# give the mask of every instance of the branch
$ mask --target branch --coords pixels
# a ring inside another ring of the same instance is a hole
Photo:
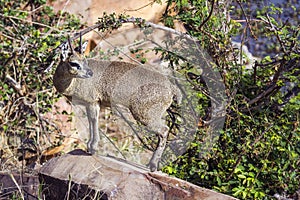
[[[202,28],[205,24],[205,22],[206,24],[208,20],[209,20],[213,13],[214,7],[214,0],[212,0],[211,5],[211,9],[209,14],[207,18],[200,24],[199,29],[200,31]]]
[[[242,11],[242,12],[245,17],[246,23],[247,23],[247,27],[249,27],[250,32],[253,38],[256,39],[257,39],[257,38],[253,32],[252,27],[250,23],[250,21],[246,14],[246,13],[242,5],[241,6],[241,2],[238,0],[237,1],[237,2],[239,5]]]
[[[248,102],[248,106],[253,104],[259,101],[263,98],[267,96],[269,94],[273,92],[277,87],[277,89],[280,87],[275,84],[274,84],[262,93],[253,99]]]
[[[156,29],[160,29],[179,36],[188,38],[189,39],[195,41],[199,41],[187,34],[173,29],[171,28],[156,24],[149,22],[145,22],[144,19],[140,18],[130,17],[132,18],[119,19],[112,24],[108,24],[105,22],[96,24],[74,34],[75,35],[69,39],[73,41],[77,39],[95,29],[104,29],[102,28],[112,27],[116,29],[119,28],[118,23],[124,24],[125,23],[130,23],[137,24],[141,27],[146,26],[150,26]],[[58,53],[62,47],[67,41],[66,41],[62,43],[52,51],[53,53],[49,56],[48,57],[46,61],[48,63],[52,63],[43,71],[46,73],[50,71],[53,65],[53,59],[54,55]]]
[[[138,11],[142,9],[148,7],[146,6],[151,6],[156,2],[154,1],[156,0],[152,1],[147,4],[140,7],[136,9],[125,9],[124,11],[126,12],[127,11],[131,12],[136,11]]]
[[[286,50],[283,42],[279,36],[278,32],[276,28],[272,23],[268,14],[266,16],[268,20],[270,27],[271,25],[271,30],[274,31],[275,34],[277,39],[279,42],[282,49],[285,54],[287,54],[287,51]]]
[[[29,23],[35,24],[41,26],[46,27],[53,30],[60,32],[60,30],[44,24],[37,22],[31,21],[24,19],[12,16],[7,16],[3,14],[0,14],[0,16],[5,18],[14,19]]]
[[[23,96],[22,86],[14,79],[8,74],[5,75],[7,76],[5,76],[8,81],[8,83],[10,83],[13,88],[22,96]]]

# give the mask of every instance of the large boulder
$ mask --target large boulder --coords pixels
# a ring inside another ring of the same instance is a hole
[[[233,200],[234,198],[208,189],[202,188],[182,180],[174,178],[160,172],[151,173],[148,169],[142,166],[131,164],[121,160],[109,157],[101,156],[92,156],[80,150],[76,150],[68,154],[53,159],[46,163],[41,169],[39,173],[39,178],[43,186],[43,193],[47,199],[90,199],[139,200],[167,199],[206,200]]]

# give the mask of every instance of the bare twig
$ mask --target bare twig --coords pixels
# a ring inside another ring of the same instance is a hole
[[[62,16],[64,13],[67,5],[69,4],[70,0],[67,0],[62,10],[57,23],[56,27],[59,27],[60,25],[60,23]]]
[[[22,199],[23,200],[25,199],[21,188],[19,184],[17,182],[12,174],[10,174],[10,176],[14,183],[18,189]]]
[[[209,20],[213,13],[214,7],[214,2],[215,4],[214,0],[212,0],[211,5],[211,9],[209,14],[208,17],[204,20],[203,21],[200,25],[199,28],[199,30],[202,30],[202,28],[205,24],[205,22],[206,24],[208,20]]]
[[[25,19],[20,18],[12,16],[7,16],[3,14],[0,13],[0,16],[4,18],[7,18],[19,20],[24,22],[29,23],[35,24],[40,26],[49,28],[50,29],[54,29],[54,30],[59,32],[61,30],[52,27],[45,24],[44,24],[37,22],[32,21]]]
[[[0,34],[5,37],[6,37],[6,38],[11,40],[14,41],[22,42],[23,41],[16,38],[10,36],[3,33]]]
[[[271,27],[271,31],[273,31],[275,33],[276,37],[279,42],[282,49],[285,54],[287,54],[287,52],[285,48],[284,43],[280,37],[277,30],[277,26],[276,28],[273,23],[272,23],[270,18],[268,14],[266,16],[268,20],[268,25],[272,26]]]
[[[147,4],[140,7],[136,9],[126,9],[123,11],[127,12],[126,11],[132,12],[130,11],[138,11],[148,6],[152,6],[155,2],[155,0],[152,1]]]
[[[248,26],[252,37],[255,39],[257,39],[257,38],[254,33],[252,29],[252,26],[251,26],[249,18],[248,18],[244,9],[240,1],[241,0],[237,0],[237,2],[239,5],[241,9],[243,14],[245,17],[246,22],[247,24],[247,28]]]
[[[246,22],[247,24],[247,20],[241,19],[233,19],[233,21],[239,23]],[[258,19],[248,19],[248,22],[253,22],[251,21],[256,22],[262,22],[262,20]]]
[[[120,49],[120,53],[126,57],[134,62],[138,63],[136,64],[141,64],[141,62],[136,59],[135,59],[132,57],[128,55],[127,55],[125,51]],[[112,43],[105,39],[105,38],[102,34],[97,31],[96,30],[96,34],[100,36],[102,40],[106,42],[106,45],[107,43],[110,47],[114,47],[114,45]],[[124,49],[129,49],[129,46],[125,46],[125,47],[122,48]],[[129,45],[131,46],[136,45],[134,44],[136,43]]]
[[[13,88],[22,96],[23,96],[22,88],[20,84],[8,74],[6,74],[5,78],[6,78]]]

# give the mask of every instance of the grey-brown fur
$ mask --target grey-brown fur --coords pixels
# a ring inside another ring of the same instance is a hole
[[[149,129],[157,133],[159,137],[159,142],[157,148],[152,157],[149,164],[151,172],[157,170],[158,165],[166,144],[168,132],[168,128],[165,124],[163,116],[175,97],[179,103],[181,99],[181,94],[178,88],[170,82],[167,77],[156,71],[151,70],[151,66],[138,65],[124,62],[110,61],[103,61],[92,59],[81,59],[74,53],[68,59],[59,63],[53,78],[54,85],[58,91],[74,101],[73,102],[86,106],[89,124],[90,136],[87,146],[90,153],[95,153],[99,140],[98,121],[100,106],[104,106],[121,105],[127,107],[130,111],[135,119],[143,124]]]

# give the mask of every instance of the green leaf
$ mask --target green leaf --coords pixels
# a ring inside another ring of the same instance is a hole
[[[237,178],[246,179],[246,176],[242,174],[236,175],[239,177]]]

